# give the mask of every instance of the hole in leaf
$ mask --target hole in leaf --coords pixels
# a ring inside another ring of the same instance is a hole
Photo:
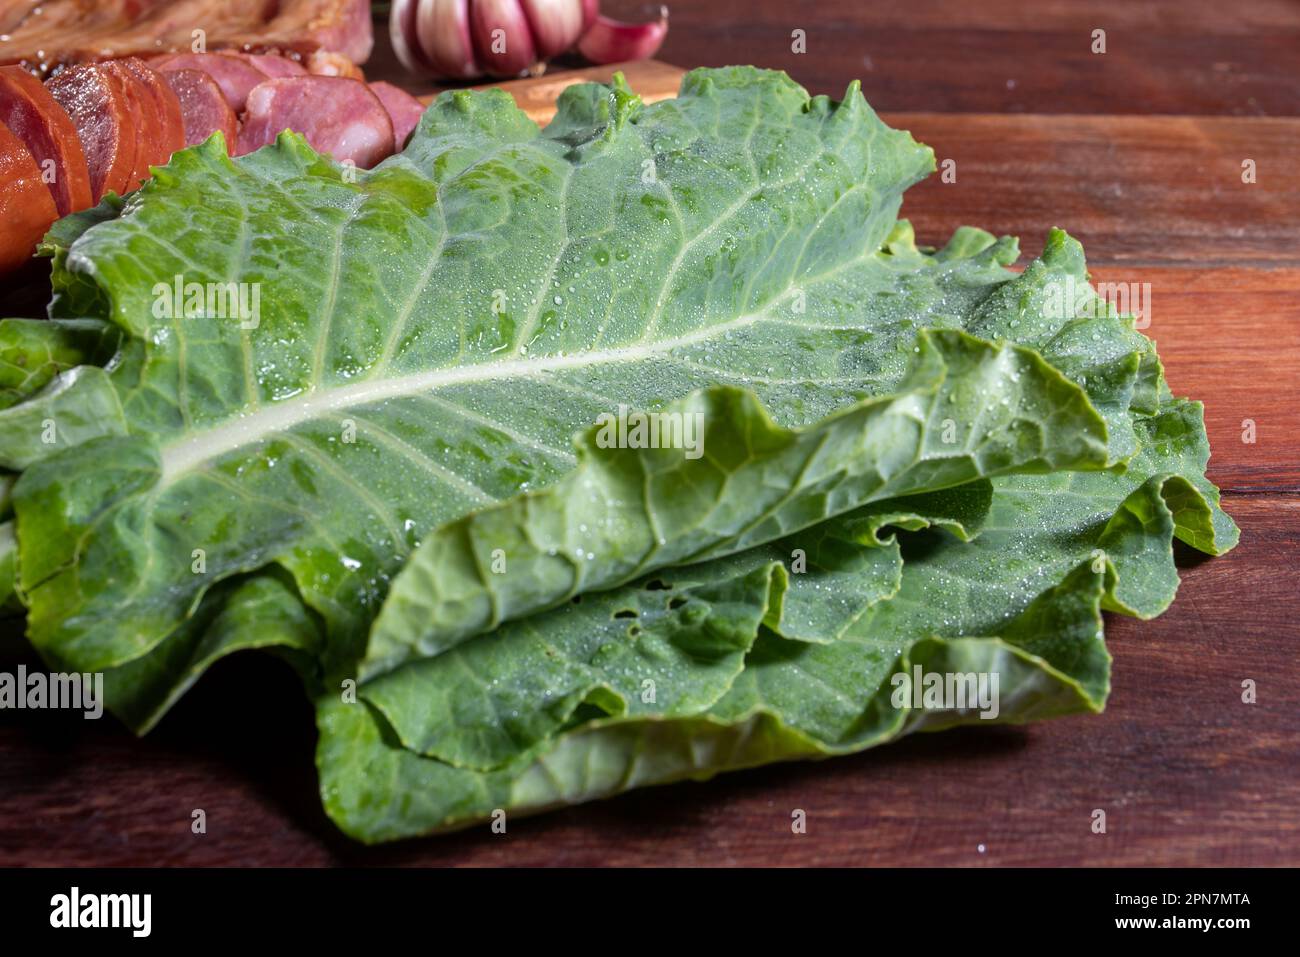
[[[618,619],[638,618],[638,613],[634,610],[630,609],[623,609],[614,613],[613,618]]]
[[[644,587],[646,591],[667,590],[671,590],[673,586],[664,582],[660,579],[656,578],[647,583]]]
[[[675,610],[681,607],[687,603],[687,600],[681,597],[673,597],[668,603],[668,609]]]

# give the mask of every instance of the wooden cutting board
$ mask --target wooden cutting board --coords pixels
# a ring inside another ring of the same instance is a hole
[[[540,76],[482,85],[474,88],[497,87],[508,90],[515,98],[521,108],[540,125],[544,125],[554,116],[556,99],[569,86],[584,82],[609,82],[616,72],[622,72],[631,88],[647,103],[672,97],[677,94],[684,69],[654,60],[624,63],[573,69],[552,70]],[[417,92],[420,100],[428,104],[443,90],[437,87],[426,92]]]

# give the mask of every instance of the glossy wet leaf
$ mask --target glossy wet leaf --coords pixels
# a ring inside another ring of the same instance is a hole
[[[922,248],[898,213],[903,191],[933,168],[932,151],[882,124],[852,85],[842,103],[809,96],[783,75],[734,67],[689,73],[678,99],[645,106],[624,85],[570,87],[551,126],[539,131],[503,92],[442,95],[403,152],[368,172],[339,167],[294,136],[233,162],[214,141],[180,153],[142,189],[56,223],[42,248],[53,258],[51,323],[0,321],[0,602],[22,603],[29,638],[52,667],[105,671],[109,706],[135,730],[148,730],[215,659],[257,648],[288,659],[317,706],[322,801],[343,831],[371,842],[463,826],[502,810],[524,812],[769,761],[837,754],[960,723],[1018,722],[1102,708],[1110,685],[1101,610],[1152,617],[1175,597],[1174,537],[1213,555],[1233,547],[1237,532],[1204,474],[1208,453],[1199,404],[1172,396],[1152,343],[1092,292],[1079,243],[1053,229],[1040,256],[1016,274],[1017,241],[962,226],[942,249]],[[701,443],[643,448],[601,440],[602,415],[702,413]],[[927,699],[918,673],[971,677],[969,700]]]

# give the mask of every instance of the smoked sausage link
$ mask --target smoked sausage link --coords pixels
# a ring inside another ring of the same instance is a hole
[[[233,153],[236,146],[238,130],[237,119],[218,86],[208,73],[190,69],[178,69],[159,74],[171,88],[179,102],[184,125],[184,145],[191,146],[203,142],[215,131],[220,130],[225,138],[227,151]]]
[[[67,112],[77,131],[88,166],[92,200],[97,203],[106,191],[125,194],[133,171],[135,155],[131,108],[124,85],[100,63],[68,67],[46,83],[46,87],[54,98]]]
[[[75,126],[66,111],[34,76],[17,66],[0,67],[0,120],[23,142],[43,172],[48,171],[45,179],[60,216],[90,207],[93,201],[86,158]]]
[[[234,112],[238,114],[244,110],[248,94],[254,87],[270,78],[268,74],[247,60],[219,53],[190,53],[173,55],[151,61],[151,66],[156,70],[164,72],[180,69],[192,69],[207,73],[216,81]]]
[[[129,118],[127,129],[134,148],[131,170],[127,186],[128,192],[138,189],[142,182],[150,177],[149,166],[156,161],[163,149],[162,141],[161,120],[154,109],[152,94],[119,59],[101,64],[124,90],[129,106]]]
[[[53,196],[42,179],[41,170],[34,157],[21,140],[5,125],[0,122],[0,220],[5,226],[0,232],[0,272],[7,272],[22,265],[31,257],[35,245],[58,216]]]
[[[184,125],[179,103],[176,96],[161,75],[137,58],[131,57],[117,61],[123,69],[131,74],[149,94],[158,118],[160,131],[160,150],[149,158],[150,165],[164,165],[169,162],[171,155],[185,146]]]
[[[300,132],[314,149],[363,168],[369,168],[394,152],[393,122],[376,94],[363,82],[346,78],[310,75],[269,80],[256,87],[249,95],[238,142],[237,153],[242,155],[274,142],[282,130],[288,129]]]
[[[370,89],[380,101],[389,115],[392,122],[396,149],[400,151],[425,112],[425,106],[411,94],[385,81],[375,81],[368,84]]]

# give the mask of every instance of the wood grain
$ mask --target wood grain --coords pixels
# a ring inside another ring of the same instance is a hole
[[[1208,117],[1029,116],[886,113],[884,119],[933,147],[938,161],[955,160],[955,182],[945,183],[936,175],[907,192],[903,211],[925,236],[956,222],[977,224],[996,233],[1020,236],[1027,251],[1037,253],[1048,227],[1061,225],[1083,242],[1092,262],[1141,265],[1183,263],[1204,269],[1230,264],[1300,265],[1297,218],[1300,207],[1300,183],[1291,172],[1300,135],[1300,119]],[[1256,183],[1244,183],[1242,161],[1255,160]]]
[[[867,97],[878,110],[1011,113],[1191,114],[1289,116],[1300,114],[1300,73],[1295,67],[1300,41],[1300,6],[1288,0],[1224,3],[1219,0],[1161,0],[1137,3],[1126,0],[1038,0],[982,0],[978,3],[928,0],[893,3],[833,0],[673,0],[670,32],[659,57],[671,63],[712,66],[752,62],[785,70],[814,92],[840,96],[851,79],[860,78]],[[1106,30],[1106,54],[1092,53],[1093,30]],[[792,30],[806,31],[806,53],[792,52]]]

